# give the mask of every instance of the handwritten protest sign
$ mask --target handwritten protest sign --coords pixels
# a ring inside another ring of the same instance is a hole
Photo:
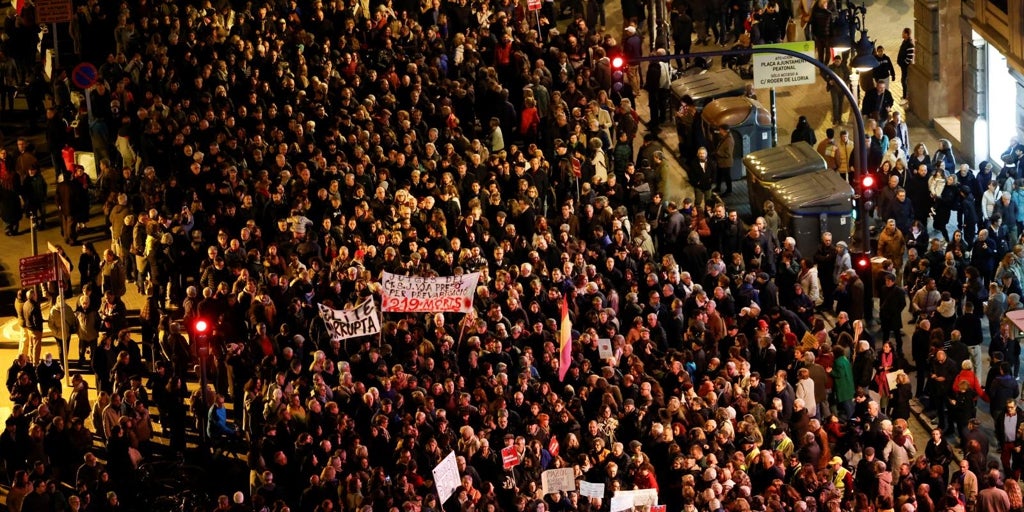
[[[599,338],[597,341],[598,350],[600,359],[609,359],[614,357],[611,340],[607,338]]]
[[[560,491],[576,491],[576,486],[574,472],[572,468],[561,468],[559,469],[553,469],[544,471],[541,475],[542,479],[542,488],[544,494],[556,493]]]
[[[579,481],[579,492],[581,496],[596,498],[603,498],[605,491],[605,483],[594,483],[583,481]]]
[[[622,496],[617,494],[612,496],[610,503],[610,508],[609,512],[618,512],[632,510],[633,506],[633,496]]]
[[[321,317],[324,321],[333,340],[338,340],[367,335],[371,335],[379,333],[381,329],[380,318],[375,302],[370,299],[350,310],[336,310],[322,304],[318,304]]]
[[[466,313],[472,309],[473,299],[480,274],[476,272],[458,276],[436,277],[426,277],[404,276],[384,272],[381,283],[382,307],[383,312],[457,312]]]
[[[514,467],[520,463],[519,457],[514,447],[510,446],[502,449],[501,452],[503,463],[504,469],[510,469]]]
[[[626,508],[638,507],[647,508],[652,507],[658,504],[658,497],[657,490],[653,489],[637,489],[639,490],[620,491],[616,491],[612,500],[612,511],[615,511],[614,503],[616,498],[621,498],[624,504],[627,500],[631,505]]]
[[[456,459],[455,452],[451,451],[432,471],[439,499],[442,504],[454,493],[455,489],[461,485]]]

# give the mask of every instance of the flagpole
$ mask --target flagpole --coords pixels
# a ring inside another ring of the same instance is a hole
[[[471,318],[476,318],[476,312],[475,308],[470,310],[463,319],[462,324],[457,342],[455,348],[457,353],[461,344],[467,325]]]

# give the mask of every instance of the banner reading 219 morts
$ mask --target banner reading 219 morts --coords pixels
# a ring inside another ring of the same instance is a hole
[[[383,312],[452,312],[467,313],[472,309],[473,299],[480,274],[479,272],[470,273],[459,276],[427,277],[404,276],[384,272],[381,284],[382,308]]]

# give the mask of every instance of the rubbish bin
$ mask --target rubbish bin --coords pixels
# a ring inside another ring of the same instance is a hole
[[[849,241],[854,224],[852,199],[854,194],[852,187],[839,174],[829,170],[824,170],[777,181],[771,189],[771,197],[776,205],[776,210],[780,217],[780,238],[787,236],[793,237],[800,252],[805,256],[812,255],[817,251],[821,234],[827,231],[833,234],[833,243],[840,241]]]
[[[748,154],[742,159],[746,172],[751,209],[754,214],[763,214],[762,204],[771,197],[770,189],[774,187],[778,181],[819,171],[826,170],[826,162],[815,149],[805,142],[800,142],[756,151]]]
[[[685,76],[671,82],[670,86],[675,107],[678,107],[679,102],[683,96],[688,95],[693,99],[699,110],[715,99],[732,96],[740,96],[744,93],[746,82],[733,69],[723,69],[716,71],[709,71],[690,76]]]
[[[771,117],[769,111],[756,100],[745,97],[728,97],[714,100],[703,109],[702,116],[706,140],[714,140],[715,127],[725,124],[729,125],[735,143],[731,179],[737,180],[743,177],[745,169],[742,158],[749,153],[771,147]],[[709,148],[709,152],[714,153],[713,148]]]

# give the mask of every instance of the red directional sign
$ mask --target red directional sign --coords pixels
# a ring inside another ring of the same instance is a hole
[[[537,11],[541,10],[542,2],[542,0],[527,0],[528,8],[529,11]]]
[[[54,253],[48,253],[35,256],[24,257],[19,260],[19,270],[22,286],[32,286],[52,281],[57,280],[58,276],[58,266],[57,268],[58,255]]]

